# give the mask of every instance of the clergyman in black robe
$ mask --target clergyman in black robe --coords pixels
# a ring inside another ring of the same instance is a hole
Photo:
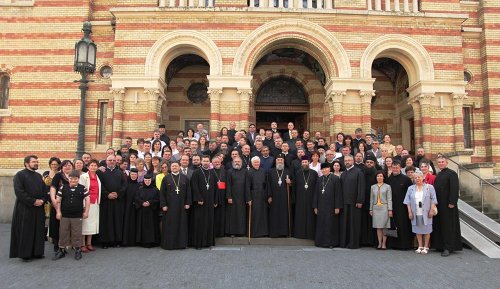
[[[216,193],[218,206],[214,208],[214,237],[225,237],[225,225],[226,193],[226,188],[227,184],[226,179],[226,172],[222,163],[222,161],[219,157],[215,157],[212,159],[213,171],[217,180],[217,191]]]
[[[360,247],[361,231],[361,223],[362,207],[364,203],[365,193],[365,180],[363,172],[359,168],[354,166],[353,156],[347,154],[344,159],[346,170],[340,175],[342,186],[344,206],[340,218],[341,225],[340,242],[340,246],[351,249],[355,249]]]
[[[365,201],[362,208],[361,225],[361,245],[366,246],[373,246],[377,243],[376,230],[372,226],[372,218],[369,213],[370,211],[370,202],[371,186],[377,183],[376,176],[377,168],[376,170],[375,164],[377,161],[373,155],[369,154],[365,162],[366,162],[362,168],[358,165],[357,167],[361,168],[363,170],[365,177]]]
[[[137,180],[138,176],[138,171],[136,168],[132,168],[129,175],[127,187],[125,193],[125,204],[123,236],[122,245],[125,246],[134,246],[136,237],[136,214],[135,197],[141,185]]]
[[[309,157],[306,156],[302,156],[300,161],[302,166],[299,169],[294,171],[294,177],[293,188],[295,203],[294,225],[293,234],[295,238],[315,240],[316,215],[313,210],[313,199],[318,178],[318,174],[315,170],[311,170],[309,166]]]
[[[270,205],[269,216],[269,233],[270,237],[285,237],[291,235],[291,219],[289,222],[291,212],[289,210],[291,206],[291,187],[290,189],[292,175],[290,170],[285,167],[285,160],[283,154],[276,155],[276,167],[268,172],[267,177],[267,189],[268,201]]]
[[[266,184],[266,172],[260,166],[260,159],[258,156],[254,156],[251,160],[252,167],[249,171],[249,181],[252,204],[251,208],[252,212],[251,217],[251,237],[261,237],[268,236],[269,233],[268,228],[268,209]]]
[[[340,242],[340,212],[343,207],[343,201],[342,188],[340,178],[330,172],[330,166],[326,163],[322,163],[321,168],[323,175],[319,177],[314,190],[314,197],[312,206],[317,217],[315,237],[315,245],[319,247],[330,248],[339,246]]]
[[[26,261],[35,258],[41,258],[44,254],[45,228],[45,221],[44,204],[47,199],[45,183],[44,183],[40,174],[35,171],[38,169],[38,158],[35,156],[27,156],[24,160],[25,169],[18,172],[14,177],[13,183],[16,200],[14,206],[13,216],[11,229],[10,252],[9,258],[21,258]]]
[[[192,201],[193,202],[191,208],[192,212],[190,222],[190,228],[189,245],[198,249],[215,245],[214,228],[214,207],[217,206],[217,178],[212,168],[209,170],[210,160],[209,156],[203,156],[201,162],[201,167],[193,172],[191,179]]]
[[[442,252],[443,257],[449,256],[451,252],[462,250],[461,232],[460,228],[459,213],[457,205],[459,194],[459,181],[457,173],[447,167],[447,160],[443,157],[439,157],[437,160],[437,165],[440,170],[435,179],[434,186],[438,203],[438,214],[434,216],[433,225],[433,231],[431,237],[432,242],[431,243],[432,247]]]
[[[179,163],[175,162],[171,164],[171,173],[165,176],[162,181],[160,193],[160,206],[163,213],[162,220],[161,243],[161,247],[168,250],[179,249],[183,249],[187,247],[188,243],[188,215],[187,211],[190,207],[192,201],[190,183],[186,175],[180,173],[180,168]]]
[[[386,182],[391,186],[392,193],[393,213],[393,218],[397,228],[398,238],[388,237],[387,242],[387,247],[393,249],[407,250],[413,248],[413,243],[414,235],[412,231],[412,226],[411,221],[408,217],[408,211],[407,206],[403,203],[408,189],[413,183],[409,177],[401,173],[401,165],[399,161],[394,161],[392,165],[392,172],[391,176],[387,178]]]
[[[134,204],[137,209],[136,216],[136,243],[140,244],[144,247],[149,248],[158,244],[160,237],[158,220],[159,204],[159,191],[156,186],[152,181],[152,174],[148,174],[144,177],[143,184],[139,189],[135,196]]]
[[[242,236],[246,234],[247,221],[246,204],[250,204],[251,200],[251,197],[249,189],[249,180],[248,171],[246,168],[242,168],[242,161],[240,157],[234,157],[232,164],[232,168],[228,170],[227,175],[226,200],[227,198],[226,211],[226,228],[225,233],[228,235]]]
[[[107,168],[102,173],[99,169],[97,172],[102,184],[102,190],[99,215],[100,219],[99,228],[100,226],[99,240],[101,241],[103,248],[107,248],[109,246],[117,246],[121,245],[123,234],[124,202],[125,203],[124,193],[126,189],[127,183],[126,178],[122,170],[115,165],[115,155],[109,155],[106,159]]]

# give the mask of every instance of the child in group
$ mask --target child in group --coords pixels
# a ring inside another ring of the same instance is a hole
[[[60,229],[59,248],[52,260],[57,260],[63,258],[67,254],[66,247],[71,245],[75,251],[75,259],[79,260],[83,257],[80,248],[82,241],[82,219],[86,219],[88,216],[90,204],[90,200],[89,193],[83,185],[79,184],[80,172],[74,169],[69,175],[69,185],[63,185],[56,194],[56,217],[60,222]]]

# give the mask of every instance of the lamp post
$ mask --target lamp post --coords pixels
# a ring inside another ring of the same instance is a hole
[[[79,88],[81,92],[80,114],[78,132],[78,138],[76,154],[76,158],[81,158],[85,149],[85,112],[86,108],[85,103],[86,97],[86,93],[88,89],[88,83],[87,76],[94,73],[96,68],[96,53],[97,47],[90,38],[90,34],[92,33],[92,27],[91,23],[87,21],[88,22],[84,22],[82,31],[84,32],[84,36],[75,45],[75,50],[74,71],[81,74],[81,79],[76,81],[80,83]]]

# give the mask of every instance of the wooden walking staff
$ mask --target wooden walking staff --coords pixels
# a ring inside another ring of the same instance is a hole
[[[251,240],[251,226],[252,210],[252,203],[249,203],[249,213],[248,220],[249,218],[248,223],[248,243],[250,246]]]
[[[291,208],[290,199],[290,184],[288,183],[289,179],[289,177],[290,176],[286,175],[286,183],[287,193],[288,211],[288,235],[290,238],[291,234]]]

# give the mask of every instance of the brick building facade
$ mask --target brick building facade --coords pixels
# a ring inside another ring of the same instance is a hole
[[[474,161],[500,162],[500,1],[490,0],[469,1],[449,0],[306,0],[302,1],[188,0],[0,0],[0,74],[2,99],[0,110],[0,168],[20,167],[22,157],[29,153],[40,155],[43,165],[53,155],[73,159],[76,146],[79,116],[80,94],[76,80],[80,77],[73,72],[74,43],[82,36],[81,30],[83,21],[91,21],[93,28],[92,39],[98,46],[97,60],[98,70],[92,78],[86,102],[85,150],[99,156],[110,146],[118,148],[124,137],[149,137],[159,123],[165,123],[170,136],[201,120],[209,125],[210,134],[214,135],[231,121],[237,121],[237,128],[247,128],[249,123],[265,126],[274,117],[284,129],[290,119],[299,127],[321,132],[332,140],[336,132],[352,133],[358,127],[378,133],[391,133],[394,142],[409,148],[422,146],[430,153],[472,149]]]

